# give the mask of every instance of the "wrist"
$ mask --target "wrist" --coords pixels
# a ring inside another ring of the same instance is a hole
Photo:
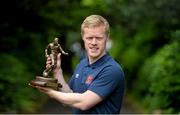
[[[49,96],[52,98],[54,98],[54,94],[55,90],[50,90],[49,92]]]
[[[62,74],[62,69],[60,67],[59,69],[55,69],[53,72],[53,73],[55,76],[61,74]]]
[[[59,69],[55,69],[53,72],[54,77],[58,79],[61,75],[62,77],[62,69],[61,68]]]

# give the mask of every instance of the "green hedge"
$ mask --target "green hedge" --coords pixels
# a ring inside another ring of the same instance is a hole
[[[180,47],[179,42],[175,42],[168,45],[166,45],[161,49],[153,56],[146,60],[144,64],[140,70],[139,74],[139,78],[137,81],[136,86],[134,90],[137,95],[135,96],[139,97],[139,99],[145,106],[146,109],[147,107],[148,112],[152,113],[157,111],[163,113],[176,113],[180,112],[180,61]]]
[[[0,90],[1,94],[0,99],[0,112],[3,113],[31,113],[36,111],[42,102],[42,98],[39,96],[42,96],[38,91],[29,86],[28,87],[28,82],[33,79],[34,76],[28,72],[26,65],[23,63],[17,58],[16,57],[9,54],[1,54],[0,57],[1,62],[0,67]],[[37,102],[38,100],[38,104]]]

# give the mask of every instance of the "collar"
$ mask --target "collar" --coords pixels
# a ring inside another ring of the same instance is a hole
[[[89,64],[88,58],[86,58],[85,65],[85,67],[92,67],[90,68],[94,69],[99,66],[100,66],[104,63],[107,62],[107,61],[110,57],[108,53],[107,53],[95,62],[91,64]]]

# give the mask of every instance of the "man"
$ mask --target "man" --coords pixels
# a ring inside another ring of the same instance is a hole
[[[40,91],[44,93],[62,103],[73,107],[73,113],[78,114],[82,113],[87,114],[119,114],[121,106],[124,93],[124,83],[125,83],[123,71],[118,63],[113,59],[109,55],[106,50],[106,44],[109,38],[109,25],[106,19],[101,16],[97,15],[92,15],[87,17],[84,21],[81,26],[81,34],[84,45],[86,50],[87,58],[84,59],[78,64],[70,81],[68,85],[63,77],[61,66],[60,54],[58,55],[57,68],[53,71],[54,75],[63,86],[60,91],[56,91],[52,89],[36,86]],[[52,61],[51,63],[50,59],[47,59],[47,67],[51,66]]]

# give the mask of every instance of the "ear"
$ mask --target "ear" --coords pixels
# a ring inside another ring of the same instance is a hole
[[[110,41],[109,35],[106,39],[106,42]]]

